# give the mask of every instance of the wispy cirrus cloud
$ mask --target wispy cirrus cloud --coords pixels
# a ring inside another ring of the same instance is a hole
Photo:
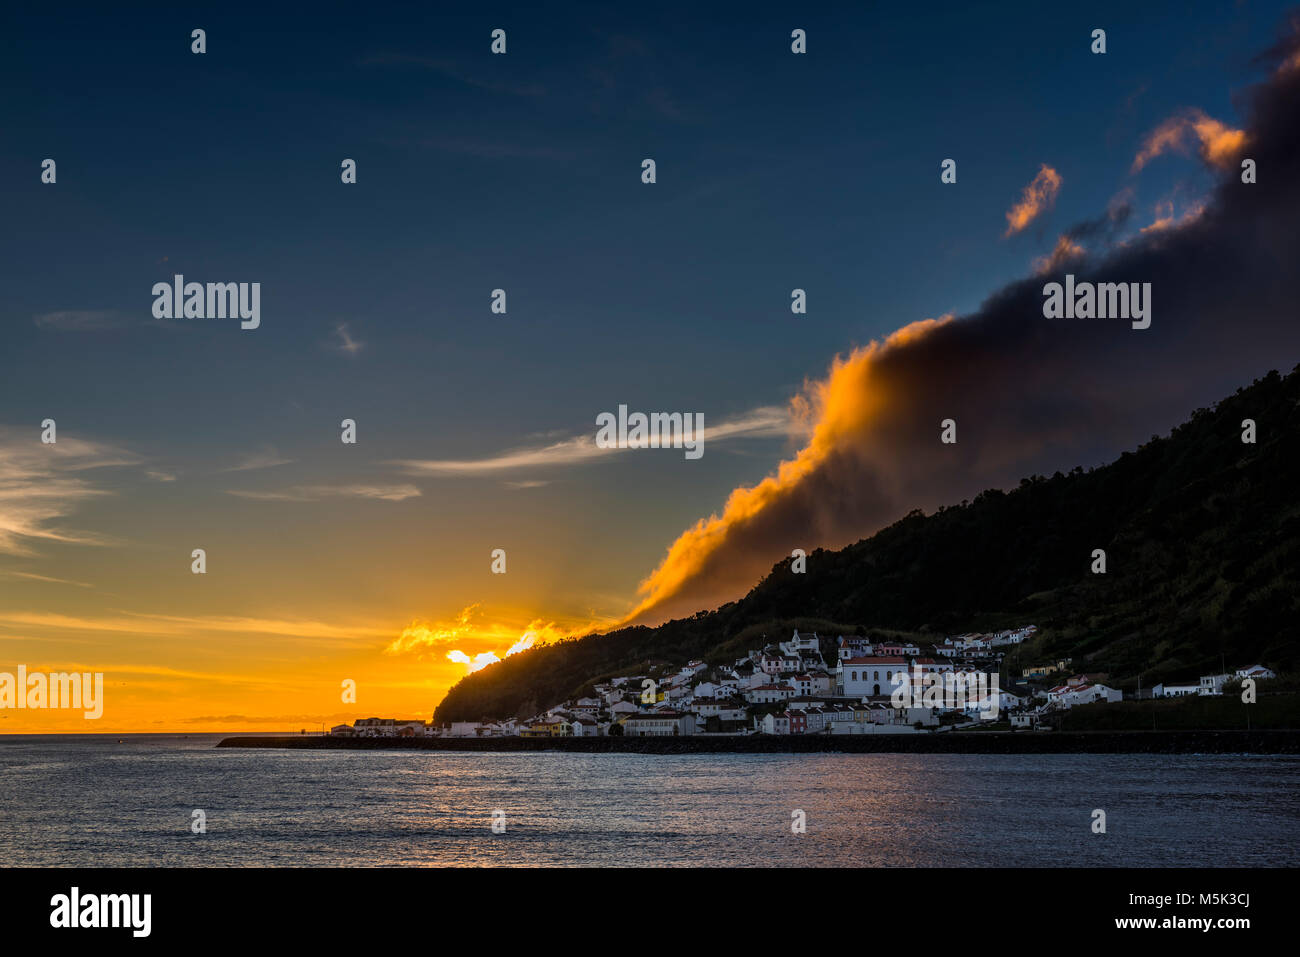
[[[410,474],[425,475],[481,475],[507,472],[530,468],[572,466],[596,461],[625,449],[602,448],[596,445],[594,426],[592,432],[567,438],[544,445],[515,449],[479,459],[455,460],[394,460],[389,463],[398,466]],[[757,408],[745,414],[713,425],[705,424],[703,439],[705,445],[736,439],[770,437],[788,435],[794,424],[788,409],[774,406]]]
[[[347,485],[314,485],[294,486],[283,490],[263,491],[228,490],[227,495],[256,500],[310,502],[331,498],[357,498],[390,501],[401,501],[421,495],[420,489],[410,484],[386,485],[362,484]]]
[[[43,659],[41,663],[41,670],[60,672],[91,672],[105,670],[110,671],[113,678],[131,677],[147,679],[166,679],[177,678],[199,680],[212,683],[246,686],[283,687],[283,679],[277,676],[260,677],[250,673],[228,673],[188,670],[156,665],[130,662],[115,662],[107,663],[103,660],[53,660]]]
[[[121,327],[124,323],[121,316],[116,310],[63,310],[39,314],[33,317],[35,324],[42,329],[71,332],[98,331]]]
[[[0,577],[17,578],[45,583],[71,585],[84,588],[94,588],[92,584],[32,573],[17,571],[0,572]]]
[[[82,502],[110,493],[94,484],[85,474],[93,470],[136,465],[140,460],[130,452],[104,444],[64,436],[51,444],[42,444],[38,430],[0,427],[0,553],[31,555],[34,544],[40,542],[65,544],[106,545],[110,540],[93,533],[68,529],[62,523]]]
[[[294,460],[281,456],[272,446],[264,446],[259,450],[247,455],[238,463],[223,470],[229,472],[247,471],[275,467],[287,464],[291,464]]]
[[[332,337],[328,344],[331,349],[349,357],[355,357],[364,349],[365,344],[352,335],[347,322],[341,322],[336,324]]]
[[[363,647],[372,647],[375,638],[391,638],[394,629],[366,624],[329,624],[309,619],[285,619],[244,616],[178,616],[117,611],[95,616],[78,616],[36,611],[0,611],[0,625],[42,629],[97,633],[121,633],[142,636],[173,637],[201,635],[205,633],[242,634],[253,636],[271,635],[306,640],[335,640]]]

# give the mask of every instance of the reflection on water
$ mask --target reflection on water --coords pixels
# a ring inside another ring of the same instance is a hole
[[[220,736],[50,736],[0,737],[0,865],[144,866],[149,865],[542,865],[859,866],[1296,865],[1300,856],[1300,758],[1264,756],[1026,755],[778,755],[488,754],[385,751],[248,751],[212,748]],[[1093,808],[1105,809],[1108,834],[1095,836],[1090,829]],[[207,834],[190,833],[191,811],[206,811]],[[791,834],[791,813],[806,811],[807,834]],[[505,810],[506,833],[492,834],[492,812]]]

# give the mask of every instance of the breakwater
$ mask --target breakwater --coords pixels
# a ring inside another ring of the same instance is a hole
[[[1141,753],[1162,754],[1300,754],[1300,732],[1287,730],[1226,731],[1020,732],[966,732],[835,735],[792,735],[534,738],[516,737],[468,738],[355,738],[314,735],[286,736],[236,736],[222,740],[217,747],[316,750],[420,750],[474,752],[545,752],[679,754],[728,753],[905,753],[963,754]]]

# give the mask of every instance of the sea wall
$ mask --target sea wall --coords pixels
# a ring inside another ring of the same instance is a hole
[[[223,739],[217,747],[242,748],[356,750],[421,750],[474,752],[539,752],[679,754],[714,753],[962,753],[974,754],[1123,753],[1178,754],[1215,753],[1300,754],[1300,731],[1251,731],[1021,732],[962,732],[848,735],[629,737],[537,738],[509,737],[479,738],[353,738],[313,735],[291,736],[245,736]]]

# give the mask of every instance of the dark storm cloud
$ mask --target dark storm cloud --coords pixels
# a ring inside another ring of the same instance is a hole
[[[628,621],[658,621],[737,598],[794,548],[841,546],[873,532],[916,506],[932,508],[1035,473],[1101,463],[1272,368],[1291,369],[1300,353],[1300,122],[1300,55],[1295,36],[1271,52],[1273,75],[1250,93],[1243,151],[1228,165],[1216,156],[1220,177],[1200,216],[1110,245],[1106,253],[1067,260],[1077,281],[1151,284],[1151,328],[1136,330],[1123,319],[1046,319],[1043,283],[1062,280],[1061,269],[1010,284],[994,293],[970,316],[914,324],[835,362],[825,380],[807,384],[796,405],[813,427],[807,446],[756,487],[735,489],[722,511],[684,532],[640,589],[642,599]],[[1128,219],[1129,206],[1122,196],[1099,218],[1074,226],[1074,237],[1108,236]],[[957,424],[957,444],[940,444],[940,421],[951,417]],[[1239,159],[1255,159],[1259,181],[1242,183]]]

